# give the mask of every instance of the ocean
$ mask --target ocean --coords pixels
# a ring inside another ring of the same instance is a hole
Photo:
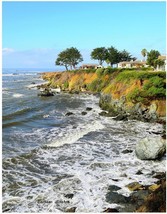
[[[40,73],[48,70],[36,69],[4,69],[2,76],[2,138],[3,142],[2,149],[2,179],[3,183],[2,190],[2,204],[3,212],[65,212],[69,209],[75,207],[75,212],[102,212],[109,207],[114,208],[122,205],[109,203],[105,200],[109,185],[114,185],[119,187],[118,193],[128,197],[131,193],[126,185],[133,182],[139,182],[144,185],[152,184],[158,180],[152,177],[153,172],[165,172],[165,157],[160,161],[142,161],[137,158],[134,151],[136,143],[141,139],[148,136],[158,136],[153,132],[157,131],[161,133],[163,129],[161,124],[153,123],[146,123],[134,120],[130,121],[116,121],[109,117],[100,116],[99,113],[102,111],[98,105],[99,97],[94,95],[82,94],[70,94],[61,92],[52,97],[38,97],[39,91],[32,85],[44,83]],[[69,117],[65,114],[69,112],[73,112]],[[136,173],[139,171],[143,173]]]

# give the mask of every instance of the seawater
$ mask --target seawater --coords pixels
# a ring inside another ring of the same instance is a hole
[[[3,212],[64,212],[69,208],[76,207],[76,212],[102,212],[107,208],[122,206],[118,204],[110,204],[106,202],[106,195],[109,185],[115,185],[121,188],[118,192],[123,195],[128,196],[130,193],[126,185],[134,181],[143,184],[151,184],[157,181],[151,176],[153,171],[161,172],[165,170],[165,158],[160,161],[142,161],[136,158],[134,150],[137,142],[141,139],[147,136],[155,136],[154,131],[162,132],[162,125],[154,123],[145,123],[137,121],[115,121],[111,118],[104,117],[99,115],[101,111],[98,105],[99,97],[97,96],[82,94],[76,95],[61,93],[51,97],[39,97],[36,89],[31,87],[34,83],[39,84],[43,83],[40,73],[42,70],[35,71],[33,70],[21,70],[17,71],[8,69],[3,71],[2,96],[3,102],[2,107],[3,131],[3,169],[2,173],[3,179]],[[121,153],[126,149],[133,150],[133,152],[125,154]],[[66,116],[66,112],[73,112],[72,116]],[[86,107],[91,107],[92,111],[86,111]],[[87,112],[87,115],[82,115],[83,110]],[[143,174],[135,174],[140,170]]]

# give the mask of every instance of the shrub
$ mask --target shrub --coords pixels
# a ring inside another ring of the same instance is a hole
[[[64,83],[64,88],[68,88],[69,86],[69,82],[67,81],[65,82]]]
[[[100,77],[104,74],[104,70],[106,69],[102,68],[98,68],[96,71],[97,76]]]
[[[134,89],[134,90],[130,92],[127,96],[127,100],[130,101],[134,102],[132,103],[143,102],[144,101],[144,97],[141,96],[141,90],[137,88]]]

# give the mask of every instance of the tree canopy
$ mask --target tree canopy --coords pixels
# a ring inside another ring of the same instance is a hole
[[[144,60],[147,54],[147,50],[145,48],[143,49],[142,49],[141,53],[144,58]]]
[[[67,49],[59,53],[59,54],[55,62],[56,66],[57,65],[65,66],[66,70],[68,70],[68,66],[70,66],[70,69],[74,68],[75,70],[77,63],[78,65],[78,63],[83,61],[82,55],[80,53],[77,48],[71,47],[72,48],[67,48]]]
[[[93,51],[91,53],[91,58],[99,61],[99,64],[102,65],[103,63],[107,58],[108,51],[107,50],[105,47],[101,47],[93,49]]]
[[[147,57],[147,63],[149,66],[153,66],[155,69],[157,65],[156,60],[158,59],[158,55],[159,57],[160,55],[159,51],[155,50],[150,50],[152,51],[148,52]]]

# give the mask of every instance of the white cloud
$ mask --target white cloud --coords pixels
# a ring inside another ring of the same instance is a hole
[[[2,51],[3,54],[9,53],[13,53],[14,51],[14,49],[10,48],[3,48]]]

